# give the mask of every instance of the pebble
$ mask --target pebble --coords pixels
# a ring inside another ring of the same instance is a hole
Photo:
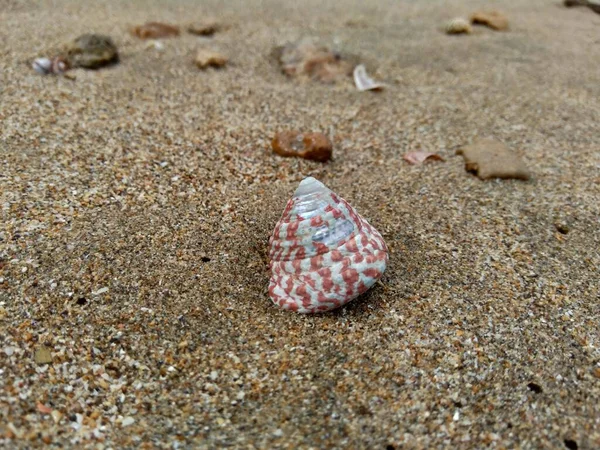
[[[325,162],[331,159],[332,155],[332,145],[329,139],[323,133],[301,133],[297,131],[284,131],[277,133],[272,141],[272,148],[275,153],[285,157],[294,156],[316,161]]]
[[[179,35],[180,33],[179,27],[159,22],[147,22],[145,24],[133,27],[131,31],[132,34],[142,39],[153,39],[174,37]]]
[[[328,83],[344,78],[352,74],[354,64],[343,58],[340,54],[325,47],[316,45],[308,37],[301,40],[275,49],[275,53],[278,57],[283,73],[291,77],[306,78]]]
[[[497,11],[479,11],[471,14],[471,22],[474,24],[478,24],[488,26],[488,27],[498,31],[503,31],[508,29],[508,19],[501,13]]]
[[[52,361],[52,357],[51,352],[49,348],[44,346],[40,346],[35,350],[34,355],[34,359],[37,364],[50,364]]]
[[[458,17],[448,21],[445,27],[446,34],[468,34],[472,33],[472,28],[470,23],[468,20],[461,17]]]
[[[108,36],[97,34],[83,34],[77,38],[67,46],[66,56],[65,57],[70,67],[77,68],[96,69],[117,63],[119,60],[118,50],[112,39]]]
[[[457,154],[463,155],[465,162],[465,169],[469,172],[473,172],[481,179],[497,178],[508,179],[513,178],[515,179],[528,180],[530,175],[521,158],[502,143],[494,139],[487,138],[477,140],[471,144],[463,147],[457,150]]]
[[[600,367],[595,367],[592,372],[592,373],[596,378],[600,379]]]
[[[202,22],[188,26],[187,31],[191,34],[202,36],[211,36],[222,29],[221,25],[217,22],[213,20],[207,20],[204,22]]]
[[[586,6],[591,9],[595,12],[600,14],[600,1],[596,0],[595,1],[591,0],[564,0],[564,4],[566,7],[585,6]]]
[[[8,356],[12,356],[13,355],[15,351],[14,347],[12,347],[8,346],[3,349],[4,353]]]
[[[196,66],[201,69],[205,69],[209,67],[220,68],[224,66],[228,61],[227,57],[219,53],[206,49],[202,49],[197,52],[196,56],[195,61]]]
[[[121,422],[122,426],[125,427],[129,426],[135,423],[135,419],[133,417],[129,416],[124,418],[123,419]]]

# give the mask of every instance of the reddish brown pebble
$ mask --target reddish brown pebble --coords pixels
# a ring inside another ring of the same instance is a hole
[[[149,22],[141,26],[137,26],[132,29],[132,33],[136,36],[142,39],[150,39],[163,38],[177,36],[180,34],[179,28],[171,25],[158,22]]]
[[[276,134],[272,142],[272,147],[274,152],[282,156],[295,156],[322,162],[328,161],[332,156],[332,145],[329,139],[321,133],[302,133],[295,131],[284,131]]]
[[[211,20],[207,20],[206,22],[195,24],[188,26],[187,31],[191,34],[202,36],[211,36],[221,29],[221,26],[215,21]]]
[[[471,17],[471,22],[474,24],[478,24],[488,26],[488,27],[498,31],[503,31],[508,29],[508,19],[501,13],[497,11],[490,11],[486,12],[480,11],[472,14]]]
[[[593,374],[596,378],[600,379],[600,367],[595,367],[592,372]]]

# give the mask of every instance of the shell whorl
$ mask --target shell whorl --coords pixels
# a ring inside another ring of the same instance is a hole
[[[387,264],[387,248],[380,234],[344,200],[314,178],[310,177],[303,180],[288,203],[271,237],[269,254],[272,273],[269,289],[270,296],[275,304],[285,309],[306,313],[327,311],[341,306],[367,290],[380,278]]]

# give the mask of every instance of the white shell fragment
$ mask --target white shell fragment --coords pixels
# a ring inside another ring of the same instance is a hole
[[[353,73],[355,84],[359,91],[378,90],[383,89],[385,85],[381,83],[376,82],[371,78],[367,74],[365,66],[362,64],[356,66]]]
[[[460,17],[450,20],[446,25],[445,30],[447,34],[470,34],[472,31],[472,26],[468,20]]]
[[[51,72],[52,68],[52,61],[48,58],[43,57],[45,58],[38,58],[34,60],[32,64],[32,68],[37,72],[41,74],[48,74]]]

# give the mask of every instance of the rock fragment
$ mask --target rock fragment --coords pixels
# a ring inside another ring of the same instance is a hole
[[[283,131],[276,134],[272,142],[273,151],[278,154],[286,157],[293,156],[323,162],[330,160],[332,156],[332,145],[329,139],[323,133],[301,133],[297,131]]]
[[[353,72],[354,65],[340,54],[325,47],[316,45],[311,39],[306,38],[301,40],[275,49],[275,53],[278,58],[283,73],[294,78],[303,78],[315,80],[327,83],[331,83],[348,76]]]
[[[409,164],[416,165],[424,163],[428,161],[445,161],[442,157],[434,153],[421,151],[415,151],[413,152],[409,152],[403,155],[403,159],[407,161]]]
[[[51,352],[49,348],[45,346],[40,346],[35,350],[34,355],[34,360],[37,364],[41,365],[46,364],[50,364],[52,361],[52,357]]]
[[[133,27],[131,30],[132,34],[142,39],[154,39],[174,37],[179,35],[180,33],[179,27],[159,22],[148,22],[142,25]]]
[[[68,45],[65,58],[68,63],[69,67],[76,68],[96,69],[119,62],[119,57],[117,48],[112,39],[108,36],[97,34],[85,34],[80,36]]]
[[[508,19],[501,12],[497,11],[477,11],[471,15],[471,22],[474,24],[484,25],[497,31],[504,31],[508,29]]]
[[[197,52],[195,59],[195,63],[197,67],[201,69],[205,69],[210,67],[219,68],[223,67],[228,61],[227,57],[217,52],[210,50],[206,49],[202,49]]]
[[[217,21],[213,20],[207,20],[202,22],[190,25],[187,28],[188,33],[200,36],[204,36],[208,37],[213,35],[222,29],[222,27]]]
[[[472,29],[471,24],[468,20],[461,17],[458,17],[453,19],[448,22],[445,27],[445,32],[448,34],[468,34],[472,33]]]
[[[457,154],[463,155],[465,162],[465,169],[469,172],[475,173],[482,180],[493,178],[529,180],[530,175],[521,158],[502,143],[492,138],[484,138],[477,140],[471,144],[457,150]]]
[[[567,7],[585,6],[597,13],[600,14],[600,1],[596,0],[564,0],[564,5]]]

